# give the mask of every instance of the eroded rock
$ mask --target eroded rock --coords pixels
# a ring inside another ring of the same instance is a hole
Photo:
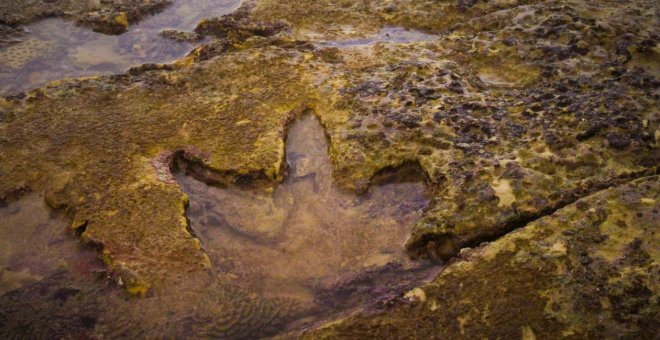
[[[443,261],[456,257],[460,249],[496,239],[531,222],[523,231],[505,237],[455,263],[432,283],[406,296],[420,303],[383,302],[382,306],[396,305],[379,316],[361,316],[319,331],[329,336],[412,334],[410,317],[423,324],[420,335],[497,335],[554,336],[561,333],[595,337],[617,331],[635,336],[657,324],[652,307],[658,293],[652,232],[657,189],[654,180],[623,184],[658,172],[658,95],[655,2],[642,0],[629,3],[561,1],[542,2],[332,1],[261,1],[250,1],[234,15],[203,21],[196,31],[213,39],[174,64],[138,66],[125,75],[60,81],[29,93],[0,100],[0,148],[0,200],[6,201],[23,187],[45,192],[50,206],[66,211],[85,241],[97,246],[116,283],[132,293],[149,297],[186,295],[191,306],[171,305],[191,329],[210,336],[273,335],[288,321],[307,315],[308,309],[282,300],[257,299],[229,283],[231,278],[199,279],[192,287],[181,283],[194,276],[213,276],[211,259],[191,230],[185,214],[188,199],[169,172],[176,155],[193,164],[201,177],[244,187],[260,180],[273,187],[286,173],[284,140],[291,120],[309,108],[316,113],[329,139],[329,159],[333,168],[333,183],[351,192],[363,192],[381,171],[410,164],[424,172],[434,197],[406,243],[411,256]],[[378,36],[386,25],[398,25],[435,35],[419,41],[391,41]],[[152,320],[143,327],[174,336],[184,331]],[[118,313],[127,334],[134,335],[129,313]],[[326,44],[333,39],[345,41],[366,38],[369,44]],[[352,284],[374,273],[361,273],[340,280]],[[296,178],[310,175],[309,166],[290,170]],[[189,314],[189,307],[207,308],[199,320]],[[326,292],[342,291],[343,287],[321,282]],[[460,301],[457,292],[467,292],[475,301]],[[158,303],[144,302],[145,309],[160,310]],[[584,200],[579,199],[611,186],[609,190]],[[272,237],[270,230],[255,229],[255,233]],[[217,301],[219,308],[203,305],[204,301]],[[249,333],[262,326],[269,332]],[[596,327],[598,318],[605,320],[601,329]],[[523,287],[512,293],[507,287]],[[631,260],[612,260],[630,255]]]
[[[392,307],[378,314],[359,315],[304,334],[303,338],[405,338],[413,336],[426,338],[489,337],[541,338],[572,337],[605,337],[615,334],[625,337],[652,338],[658,325],[658,273],[657,262],[659,241],[657,235],[658,205],[640,205],[640,199],[657,197],[660,183],[656,176],[603,191],[583,199],[483,247],[463,252],[460,259],[441,272],[433,282],[415,289],[405,296],[394,299]]]

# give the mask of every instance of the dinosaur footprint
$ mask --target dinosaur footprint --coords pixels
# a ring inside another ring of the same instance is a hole
[[[235,280],[237,284],[266,298],[287,298],[312,305],[344,309],[358,301],[382,295],[384,289],[406,289],[414,282],[419,283],[420,277],[429,275],[427,266],[407,260],[403,247],[412,227],[429,202],[423,178],[413,167],[378,176],[366,194],[361,195],[345,192],[333,186],[331,165],[327,153],[328,144],[321,125],[314,115],[305,115],[290,127],[286,144],[286,155],[289,168],[287,178],[273,190],[211,187],[181,173],[176,174],[176,178],[190,197],[188,216],[193,227],[218,271]]]

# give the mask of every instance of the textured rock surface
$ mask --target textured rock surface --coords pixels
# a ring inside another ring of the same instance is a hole
[[[167,180],[167,157],[160,154],[189,148],[188,155],[216,172],[249,173],[274,180],[281,177],[284,129],[296,109],[315,108],[330,137],[330,155],[339,184],[362,191],[377,171],[409,162],[418,162],[438,189],[437,198],[416,229],[408,244],[413,254],[448,257],[463,246],[502,234],[519,224],[568,203],[589,192],[654,169],[657,159],[657,83],[651,69],[627,65],[616,39],[626,30],[613,27],[640,24],[622,15],[611,19],[610,30],[597,34],[600,23],[588,11],[574,13],[572,19],[549,13],[548,3],[503,9],[523,18],[491,37],[477,38],[483,30],[500,24],[499,16],[475,16],[475,24],[440,35],[437,42],[374,45],[322,49],[277,35],[283,24],[266,24],[250,17],[251,3],[222,21],[201,23],[197,31],[222,37],[194,51],[190,57],[163,71],[142,72],[144,67],[125,76],[65,82],[31,93],[26,99],[3,102],[3,175],[0,187],[4,193],[25,186],[46,189],[52,206],[68,208],[77,226],[87,223],[86,239],[99,243],[123,266],[156,273],[171,262],[199,262],[202,255],[186,231],[181,191]],[[639,36],[628,37],[627,53],[657,53],[639,46],[647,32],[639,25]],[[586,40],[585,51],[573,53],[569,43]],[[562,35],[546,34],[557,20],[563,23]],[[214,60],[190,64],[194,60],[208,59],[220,53]],[[515,29],[523,23],[535,29]]]
[[[5,101],[3,107],[9,121],[2,125],[2,192],[6,193],[24,186],[47,191],[47,201],[55,208],[66,208],[74,221],[74,227],[86,228],[83,238],[102,247],[113,267],[125,268],[127,277],[124,281],[131,284],[133,275],[143,273],[154,279],[167,273],[180,275],[208,264],[198,244],[188,233],[184,211],[187,198],[169,176],[168,152],[187,149],[186,156],[217,171],[275,179],[280,177],[284,148],[283,137],[286,123],[304,99],[306,90],[302,85],[298,71],[290,65],[301,57],[286,51],[265,49],[231,54],[200,67],[191,66],[182,71],[67,82],[34,92],[20,103]]]
[[[478,4],[421,2],[384,3],[376,2],[257,2],[253,15],[258,19],[290,23],[294,37],[311,39],[332,37],[339,40],[376,31],[390,23],[440,34],[437,42],[380,45],[318,50],[315,57],[331,65],[314,65],[320,69],[318,79],[330,78],[319,88],[325,102],[316,108],[331,137],[331,157],[340,170],[337,177],[345,186],[362,190],[377,170],[411,161],[420,163],[432,181],[443,188],[434,206],[419,224],[408,245],[414,253],[448,258],[463,246],[477,243],[480,239],[494,237],[591,192],[645,172],[652,173],[659,156],[657,146],[657,61],[656,41],[658,26],[651,1],[623,5],[612,2],[589,4],[568,1],[536,3],[492,2]],[[604,12],[617,12],[617,17],[602,17]]]
[[[125,75],[61,81],[28,93],[0,100],[0,201],[11,201],[27,188],[45,194],[52,208],[66,211],[85,241],[98,247],[115,280],[135,294],[171,289],[189,277],[211,272],[210,262],[198,240],[190,233],[185,213],[187,199],[169,172],[173,158],[181,157],[207,182],[272,185],[285,176],[284,144],[288,123],[307,108],[313,110],[326,129],[335,183],[348,190],[363,191],[380,171],[413,163],[424,171],[434,198],[406,244],[412,256],[445,260],[485,240],[493,240],[532,221],[523,231],[507,236],[450,267],[433,282],[410,295],[427,297],[425,302],[401,303],[379,316],[360,316],[321,331],[325,336],[377,335],[379,331],[411,336],[414,325],[421,324],[420,332],[445,332],[449,335],[489,335],[474,320],[490,321],[494,334],[603,335],[616,329],[631,336],[657,325],[657,218],[657,179],[623,185],[633,179],[654,174],[660,161],[658,99],[658,6],[656,1],[613,2],[547,1],[276,1],[249,1],[233,15],[201,22],[195,32],[213,39],[173,65],[139,65]],[[239,308],[226,322],[240,324],[241,316],[274,302],[245,302],[244,293],[222,288],[211,298]],[[236,335],[246,328],[269,324],[268,307],[254,317],[257,323],[219,329],[210,335]],[[393,42],[379,37],[389,24],[424,31]],[[504,288],[518,287],[514,294],[488,294],[498,285]],[[213,294],[198,286],[186,290],[191,297]],[[461,302],[460,288],[474,300]],[[576,200],[607,188],[613,188],[581,201]],[[294,307],[284,320],[302,312]],[[211,321],[218,310],[208,306]],[[555,215],[534,221],[560,209]]]
[[[657,176],[598,192],[485,246],[462,253],[461,259],[444,270],[430,283],[414,290],[396,302],[394,306],[381,314],[356,316],[305,334],[304,338],[314,339],[325,338],[534,338],[606,338],[614,335],[622,337],[653,338],[660,324],[659,290],[660,274],[657,261],[660,244],[657,221],[660,213],[658,204],[660,184]]]

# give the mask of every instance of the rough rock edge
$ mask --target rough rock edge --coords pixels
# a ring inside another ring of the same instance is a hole
[[[400,307],[404,308],[422,305],[428,305],[427,296],[422,286],[409,291],[405,296],[400,296],[392,299],[386,309],[376,312],[363,311],[343,319],[328,323],[320,327],[304,331],[300,336],[306,339],[323,339],[352,336],[358,336],[358,334],[369,334],[371,328],[376,329],[383,327],[393,327],[387,319],[378,319],[381,317],[387,318],[388,311]],[[652,174],[621,182],[616,185],[610,186],[594,192],[560,208],[555,211],[559,213],[565,208],[567,209],[574,205],[578,211],[581,210],[586,213],[586,208],[589,204],[583,204],[590,200],[604,197],[607,198],[605,194],[609,191],[616,191],[625,189],[626,187],[655,181],[656,189],[657,194],[657,184],[660,179],[660,175],[656,174]],[[491,256],[486,251],[491,243],[487,242],[474,249],[466,249],[457,256],[453,257],[444,269],[458,271],[465,270],[469,271],[472,267],[473,261],[480,261]],[[510,236],[514,238],[517,232],[524,232],[524,229],[530,227],[527,223],[526,225],[501,236],[500,238],[491,241],[496,242]],[[631,250],[640,244],[640,238],[635,237],[631,243],[627,245],[627,249]],[[535,339],[533,331],[529,326],[521,330],[523,338],[528,338],[524,335],[531,333],[533,339]],[[572,235],[573,230],[564,229],[566,230],[556,230],[557,233],[565,236]],[[529,224],[543,220],[542,218],[553,218],[554,212],[529,222]],[[438,308],[435,301],[429,307],[431,311],[436,312],[437,307]],[[479,303],[479,301],[471,301],[470,299],[460,302],[463,303]],[[582,273],[587,276],[586,280],[595,279],[592,277],[588,277],[594,273]],[[559,313],[562,311],[549,311],[547,305],[545,313]],[[652,290],[649,299],[649,303],[653,305],[652,299],[654,295]],[[588,213],[598,215],[598,211],[591,211],[594,209],[589,209]],[[510,290],[509,294],[517,295],[523,292],[511,291]],[[620,257],[613,262],[620,263],[625,259]],[[631,187],[630,190],[638,193],[639,188]],[[426,333],[434,331],[428,328],[428,321],[427,323]],[[603,322],[599,316],[597,327]],[[585,265],[589,265],[591,262],[583,259]],[[565,282],[566,278],[561,277],[558,281]],[[417,334],[418,326],[414,326],[415,334]],[[568,334],[564,333],[564,336],[577,335],[573,333]],[[424,286],[435,286],[434,282]],[[602,288],[588,287],[600,291]],[[633,293],[627,291],[622,293],[625,295]],[[576,310],[573,313],[581,314],[580,310]],[[643,197],[641,204],[650,204],[645,202]],[[545,254],[535,254],[542,258]],[[418,313],[412,310],[411,310],[406,313]],[[442,295],[438,296],[437,295],[433,298],[442,298]],[[439,323],[438,327],[449,326],[451,325],[440,325]],[[461,334],[463,334],[463,327],[461,324]],[[626,314],[628,310],[619,312]],[[596,243],[603,242],[602,241],[591,241]],[[587,292],[577,292],[573,294],[585,293]],[[649,333],[643,334],[653,334],[652,329]],[[554,245],[550,248],[554,251]],[[513,247],[515,253],[517,247]],[[522,315],[523,321],[526,316]],[[657,302],[657,291],[655,301]],[[459,316],[458,321],[462,323]],[[654,202],[651,197],[650,202]],[[603,239],[607,239],[607,234]],[[502,247],[498,245],[496,249]],[[656,318],[656,323],[660,320]],[[638,217],[642,216],[639,212]],[[442,276],[441,272],[438,277]],[[657,213],[656,209],[653,213]],[[653,261],[653,257],[649,260]],[[588,280],[585,284],[589,284]],[[395,315],[392,319],[396,319]],[[460,284],[461,288],[464,285]],[[508,289],[504,288],[505,292]],[[625,330],[630,332],[630,329]],[[496,331],[496,329],[490,329]],[[649,329],[644,330],[649,331]]]
[[[660,174],[660,170],[656,167],[642,170],[638,172],[626,174],[604,181],[592,183],[588,180],[583,181],[585,185],[578,185],[577,189],[572,190],[568,196],[563,198],[536,214],[526,215],[517,215],[515,219],[505,220],[495,227],[495,231],[487,234],[485,233],[476,238],[464,239],[450,233],[445,233],[434,228],[424,233],[411,235],[405,246],[407,251],[412,258],[432,258],[443,260],[447,260],[457,255],[462,248],[470,248],[485,242],[491,242],[498,239],[539,219],[552,214],[558,210],[571,204],[582,198],[590,196],[598,192],[622,185],[649,176]]]

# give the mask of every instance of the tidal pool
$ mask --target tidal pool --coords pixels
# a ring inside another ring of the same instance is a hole
[[[234,11],[240,4],[240,0],[176,0],[173,4],[161,12],[147,18],[135,25],[131,26],[128,32],[120,35],[107,35],[94,32],[88,28],[78,26],[72,22],[57,18],[43,20],[27,26],[25,35],[19,38],[20,42],[8,46],[0,50],[0,94],[5,95],[13,94],[40,86],[54,80],[65,78],[123,73],[131,67],[147,63],[168,63],[185,56],[198,42],[175,41],[161,36],[161,31],[168,29],[191,31],[201,19],[220,16]]]
[[[187,215],[192,227],[214,267],[209,271],[182,274],[181,279],[149,292],[143,297],[131,296],[117,285],[118,279],[100,263],[98,252],[81,245],[62,214],[50,210],[40,195],[30,193],[0,210],[0,266],[0,338],[22,335],[33,338],[52,337],[226,338],[239,339],[277,336],[292,337],[303,331],[349,315],[360,310],[378,310],[436,275],[441,267],[429,262],[417,262],[407,259],[403,246],[413,225],[427,206],[430,196],[421,171],[411,164],[378,174],[365,194],[345,192],[335,187],[327,151],[328,143],[321,125],[314,115],[308,113],[290,125],[286,142],[287,174],[283,182],[262,187],[241,185],[210,186],[186,174],[188,164],[181,159],[173,165],[175,177],[190,199]]]
[[[430,277],[438,270],[430,263],[414,262],[408,259],[404,251],[404,244],[413,226],[429,203],[429,199],[422,172],[412,165],[378,175],[367,192],[361,195],[342,191],[333,185],[331,165],[327,153],[328,144],[321,125],[315,115],[307,114],[290,126],[286,143],[288,173],[284,181],[272,189],[228,187],[212,187],[184,174],[185,170],[179,171],[176,178],[190,198],[188,213],[192,228],[200,239],[216,270],[250,291],[269,299],[290,299],[309,307],[307,316],[287,325],[286,330],[292,330],[328,317],[335,313],[345,313],[355,308],[377,304],[380,300],[394,297]]]
[[[78,238],[68,226],[68,221],[62,214],[52,211],[45,203],[40,194],[30,194],[20,200],[0,209],[0,297],[8,292],[33,283],[60,272],[75,272],[79,274],[90,275],[94,270],[103,269],[96,252],[81,245]]]

